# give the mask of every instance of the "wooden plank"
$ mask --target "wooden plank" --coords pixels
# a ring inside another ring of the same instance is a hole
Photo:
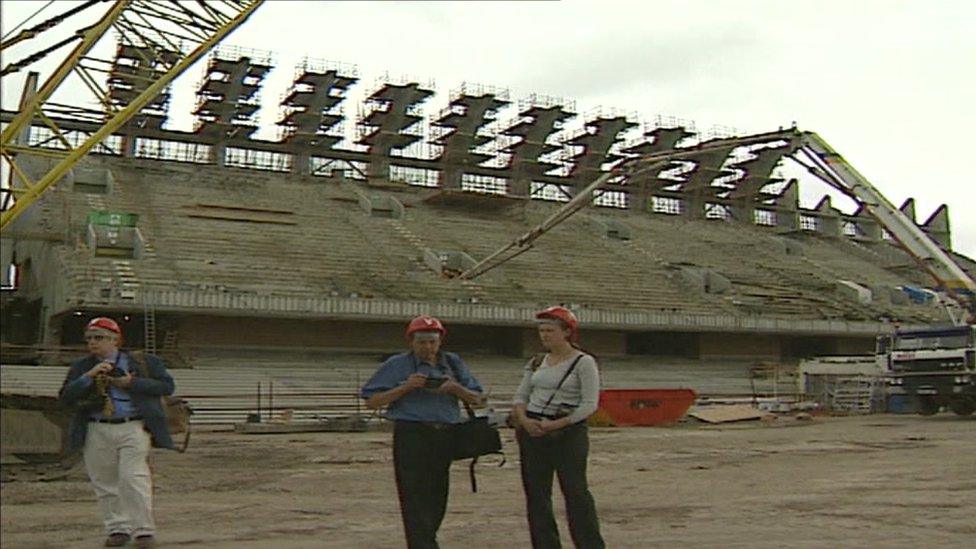
[[[259,213],[294,215],[294,211],[282,209],[268,208],[248,207],[237,205],[226,205],[211,203],[201,203],[196,204],[197,207],[235,211]]]
[[[709,423],[721,423],[750,420],[762,419],[766,413],[756,409],[749,405],[729,405],[725,406],[712,406],[699,408],[692,411],[688,415]]]
[[[241,222],[266,224],[287,225],[297,225],[299,223],[287,221],[246,218],[228,216],[197,214],[186,214],[186,217],[200,219],[224,221]]]

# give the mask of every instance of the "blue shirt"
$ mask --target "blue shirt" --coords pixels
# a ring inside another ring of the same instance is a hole
[[[446,352],[438,352],[435,365],[421,360],[411,351],[394,355],[386,360],[361,390],[361,397],[367,399],[375,394],[395,388],[415,373],[425,374],[430,378],[450,378],[470,390],[481,393],[483,389],[457,354]],[[457,423],[461,421],[460,411],[457,397],[430,389],[418,388],[404,395],[387,406],[385,417],[394,420],[417,421],[447,423]]]
[[[108,394],[114,407],[114,412],[111,417],[116,418],[130,417],[136,415],[138,415],[132,403],[129,391],[109,385],[108,390]],[[104,359],[99,358],[96,362],[108,362],[115,365],[115,369],[123,372],[130,373],[131,369],[129,362],[125,354],[116,351]],[[106,417],[99,411],[92,414],[91,417],[98,419],[103,419]],[[87,384],[95,383],[93,379],[86,376]]]

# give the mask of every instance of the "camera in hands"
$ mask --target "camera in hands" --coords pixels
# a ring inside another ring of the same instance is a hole
[[[440,387],[446,380],[446,378],[440,377],[427,377],[424,387],[428,389],[436,389]]]

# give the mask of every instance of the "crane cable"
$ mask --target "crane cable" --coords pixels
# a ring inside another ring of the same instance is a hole
[[[27,57],[16,62],[6,65],[0,72],[0,76],[5,76],[17,72],[21,69],[37,61],[42,59],[52,52],[71,42],[81,39],[83,36],[81,32]]]
[[[0,40],[5,40],[14,32],[50,6],[56,0],[50,0],[49,2],[37,10],[20,23],[10,30],[0,38]]]
[[[0,50],[4,50],[8,47],[27,39],[35,37],[40,33],[52,28],[68,18],[98,3],[104,2],[106,0],[90,0],[83,4],[45,21],[31,28],[23,30],[16,36],[7,41],[6,39],[9,35],[25,24],[52,4],[56,0],[51,0],[37,11],[4,35],[0,44]]]

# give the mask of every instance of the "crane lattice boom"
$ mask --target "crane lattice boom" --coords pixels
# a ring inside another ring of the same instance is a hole
[[[12,206],[0,213],[0,228],[5,228],[73,167],[75,163],[153,101],[173,80],[240,25],[262,4],[264,0],[225,0],[218,2],[195,2],[135,0],[117,0],[97,22],[81,30],[81,41],[36,91],[26,87],[17,114],[2,131],[0,153],[11,169],[10,192],[15,200]],[[88,55],[110,30],[118,34],[118,49],[125,49],[134,62],[121,66]],[[72,117],[101,120],[101,126],[80,143],[73,143],[55,120],[67,114]],[[59,149],[32,147],[25,138],[25,134],[34,120],[40,120],[63,146]],[[18,154],[41,154],[55,157],[54,164],[34,181],[17,163]],[[58,102],[56,93],[68,86],[74,95],[81,91],[88,94],[85,99],[68,105]],[[6,47],[31,36],[22,34],[2,46]]]

